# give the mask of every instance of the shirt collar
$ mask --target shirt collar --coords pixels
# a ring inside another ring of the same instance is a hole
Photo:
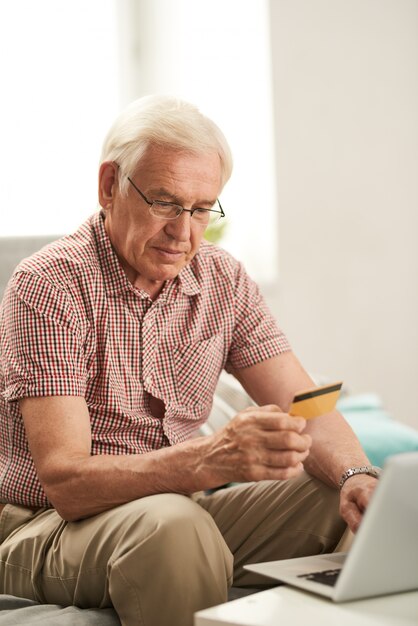
[[[180,284],[181,288],[185,295],[193,296],[200,293],[200,286],[195,274],[193,270],[196,265],[196,257],[195,257],[190,264],[184,267],[179,274],[177,278]],[[198,253],[196,256],[200,254]]]
[[[104,223],[104,215],[103,211],[99,211],[92,216],[92,229],[95,239],[98,258],[103,274],[105,287],[106,291],[115,295],[128,290],[138,293],[143,293],[143,298],[148,295],[134,288],[128,279],[121,265],[114,249],[107,234]],[[200,287],[192,266],[196,265],[193,258],[192,263],[183,268],[177,277],[173,280],[167,281],[161,293],[165,300],[169,293],[173,293],[173,287],[176,285],[186,296],[192,296],[200,293]]]

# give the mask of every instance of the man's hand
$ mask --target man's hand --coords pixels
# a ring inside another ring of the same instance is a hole
[[[307,422],[302,418],[288,416],[276,404],[258,407],[251,407],[239,413],[221,430],[213,435],[206,453],[202,459],[202,470],[219,484],[223,483],[267,480],[284,480],[297,476],[303,469],[303,461],[307,458],[312,441],[310,436],[302,433]]]
[[[365,474],[359,474],[349,478],[344,484],[341,490],[340,499],[340,515],[346,522],[352,532],[356,532],[361,522],[364,513],[368,505],[377,483],[377,479]]]

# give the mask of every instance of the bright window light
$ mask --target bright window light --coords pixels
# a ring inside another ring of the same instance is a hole
[[[73,0],[66,2],[51,0],[20,0],[0,3],[0,71],[2,79],[2,96],[0,104],[0,133],[2,145],[0,156],[2,207],[1,236],[72,233],[97,207],[97,171],[101,145],[109,124],[119,110],[117,37],[118,33],[115,0]]]

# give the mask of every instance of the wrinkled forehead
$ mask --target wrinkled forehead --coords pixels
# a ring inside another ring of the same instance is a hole
[[[175,184],[188,183],[194,185],[200,185],[205,188],[214,188],[216,198],[219,194],[222,187],[222,170],[220,157],[218,153],[214,151],[202,152],[179,149],[171,146],[149,145],[136,165],[133,175],[154,184],[172,181]]]

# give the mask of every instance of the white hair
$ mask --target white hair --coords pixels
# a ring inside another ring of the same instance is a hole
[[[126,193],[128,184],[127,176],[132,176],[148,147],[152,145],[199,154],[214,152],[219,155],[222,175],[222,186],[226,183],[232,172],[232,154],[224,134],[213,121],[201,113],[197,107],[189,103],[170,96],[152,95],[135,100],[117,117],[106,137],[102,148],[101,163],[112,160],[118,164],[123,175],[119,179],[120,192]]]

